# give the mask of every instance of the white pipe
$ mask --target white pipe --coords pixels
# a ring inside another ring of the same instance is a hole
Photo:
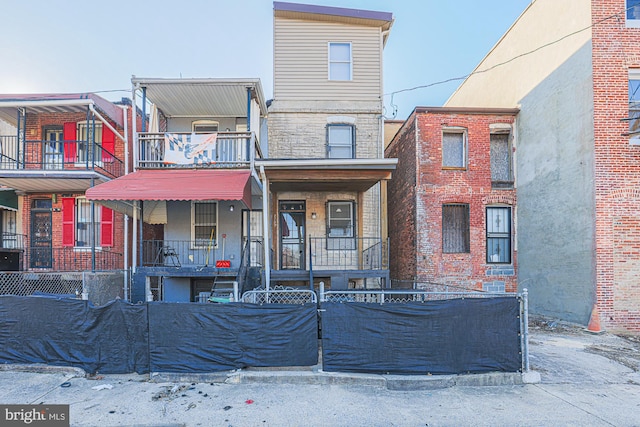
[[[269,223],[268,220],[269,216],[268,205],[268,184],[265,172],[264,166],[260,165],[260,174],[262,178],[263,220],[264,261],[265,275],[265,288],[268,293],[270,286],[270,271],[271,267],[270,262],[270,255],[269,232],[270,228],[268,227]]]
[[[2,102],[2,107],[36,107],[59,106],[77,106],[94,105],[94,101],[91,99],[72,99],[68,100],[35,100],[31,101],[27,100],[23,101],[14,101]]]
[[[133,167],[135,171],[137,157],[136,153],[137,151],[136,147],[137,137],[137,112],[136,93],[137,89],[136,85],[132,84],[132,129],[133,151]],[[132,266],[132,272],[135,272],[137,267],[137,252],[138,228],[137,224],[138,210],[138,202],[133,200],[133,219],[132,242],[132,258],[131,262]]]
[[[128,274],[129,266],[129,259],[128,255],[129,249],[128,241],[129,235],[128,231],[129,217],[126,213],[123,218],[124,226],[124,249],[123,247],[124,255],[124,300],[128,302],[129,282]],[[124,168],[125,175],[128,174],[128,147],[129,143],[128,136],[128,106],[122,106],[124,129],[125,138],[124,142],[125,162],[125,170]]]
[[[89,104],[89,108],[92,113],[105,125],[120,139],[126,143],[126,138],[119,133],[104,117],[97,112],[93,106],[93,104]]]

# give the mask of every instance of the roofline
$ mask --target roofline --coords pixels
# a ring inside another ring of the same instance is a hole
[[[327,15],[347,17],[374,20],[389,22],[389,23],[393,21],[393,14],[388,12],[383,12],[367,10],[324,6],[306,4],[292,3],[274,1],[274,11],[285,11],[303,13]]]
[[[379,159],[374,159],[263,159],[255,161],[257,167],[262,166],[266,169],[275,168],[290,168],[294,169],[315,168],[342,168],[346,169],[381,168],[395,168],[398,162],[397,158],[383,158]]]
[[[260,78],[145,78],[132,76],[131,81],[133,85],[142,87],[148,85],[179,84],[206,85],[221,85],[250,86],[256,90],[263,116],[267,114],[266,101],[262,87]]]
[[[417,106],[412,113],[430,113],[453,114],[458,113],[462,114],[489,115],[517,115],[521,110],[517,108],[496,108],[474,107],[431,107]]]

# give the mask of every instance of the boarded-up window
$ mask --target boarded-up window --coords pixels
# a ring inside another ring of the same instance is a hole
[[[511,153],[508,133],[498,133],[490,135],[490,152],[491,174],[491,179],[494,186],[511,186],[513,183],[511,163]]]
[[[443,253],[470,253],[469,212],[469,204],[447,204],[442,206],[442,241]]]
[[[511,207],[487,207],[486,212],[487,254],[487,263],[511,263]]]
[[[445,168],[466,168],[466,136],[465,132],[461,130],[462,131],[447,131],[443,133],[442,148],[442,166]]]

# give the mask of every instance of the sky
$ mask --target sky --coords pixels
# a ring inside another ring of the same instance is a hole
[[[112,101],[131,96],[131,77],[164,78],[260,78],[266,99],[273,96],[273,2],[269,0],[236,0],[223,2],[219,0],[113,0],[109,1],[49,0],[5,1],[0,32],[0,93],[62,93],[95,92]],[[462,80],[457,80],[444,84],[438,82],[467,76],[533,0],[354,0],[298,0],[293,2],[394,13],[394,22],[384,53],[384,106],[386,119],[406,119],[416,106],[442,106]],[[429,85],[421,89],[405,90]]]

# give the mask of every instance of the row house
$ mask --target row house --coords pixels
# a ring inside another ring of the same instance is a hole
[[[125,267],[124,260],[123,216],[108,208],[96,206],[86,198],[86,190],[97,184],[106,182],[124,175],[128,116],[130,109],[125,102],[119,105],[108,101],[95,94],[32,94],[28,95],[0,95],[0,120],[5,123],[0,141],[0,201],[2,205],[0,223],[2,235],[0,254],[2,271],[37,271],[41,272],[121,270]]]
[[[268,157],[258,162],[264,170],[268,195],[266,211],[270,246],[273,252],[269,283],[317,287],[320,281],[333,289],[384,287],[389,285],[388,246],[386,227],[384,183],[390,178],[398,160],[384,158],[382,84],[383,49],[394,21],[391,13],[279,2],[274,2],[274,97],[269,106],[268,129]]]
[[[605,328],[640,331],[640,251],[640,191],[640,140],[638,131],[640,94],[640,1],[636,0],[538,0],[533,1],[446,103],[446,107],[520,108],[515,132],[518,137],[518,155],[516,160],[518,213],[518,261],[520,286],[528,288],[531,311],[583,324],[598,316]]]
[[[515,109],[484,109],[429,107],[417,107],[392,139],[386,150],[386,156],[398,158],[399,166],[388,186],[388,203],[389,231],[391,243],[390,266],[394,288],[422,288],[434,291],[455,291],[481,290],[491,292],[515,292],[517,288],[517,251],[515,246],[516,196],[512,163],[515,145],[514,140]]]
[[[232,282],[237,281],[241,290],[253,288],[260,283],[260,274],[264,266],[263,225],[261,212],[263,189],[255,162],[262,157],[260,130],[266,111],[266,104],[259,79],[179,79],[141,78],[133,76],[133,99],[140,99],[140,107],[149,121],[142,124],[142,129],[136,129],[133,147],[133,172],[112,181],[95,186],[87,192],[88,199],[132,218],[132,301],[155,300],[185,302],[206,302],[212,295],[212,291],[229,293]]]

